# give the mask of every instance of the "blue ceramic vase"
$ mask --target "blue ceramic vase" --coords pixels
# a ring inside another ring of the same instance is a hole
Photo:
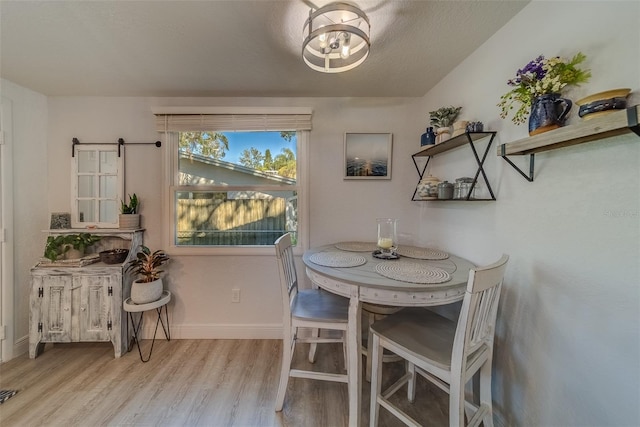
[[[568,114],[572,106],[572,102],[569,99],[561,98],[559,94],[547,94],[537,97],[533,102],[531,112],[529,119],[529,135],[531,136],[558,128],[564,125]]]
[[[421,146],[430,145],[431,145],[435,144],[436,138],[436,136],[433,130],[433,127],[428,127],[430,128],[427,128],[425,133],[421,135]]]

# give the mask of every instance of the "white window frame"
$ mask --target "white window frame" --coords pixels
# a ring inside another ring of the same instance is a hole
[[[164,246],[169,254],[178,255],[230,255],[239,256],[274,255],[273,245],[255,246],[180,246],[175,244],[176,227],[175,214],[175,197],[176,187],[185,192],[186,187],[177,186],[179,171],[179,156],[178,152],[179,132],[164,132],[164,146],[168,148],[164,152],[163,219],[164,229],[163,238]],[[308,246],[309,227],[308,168],[308,148],[310,131],[303,130],[297,132],[296,162],[297,170],[296,180],[297,184],[283,189],[297,191],[298,203],[298,227],[297,234],[298,240],[293,252],[301,255]],[[220,191],[220,186],[203,186],[192,189],[207,191]],[[225,187],[226,191],[233,187]],[[273,187],[268,188],[273,191]]]
[[[119,204],[124,196],[124,150],[119,152],[118,147],[113,144],[79,144],[74,146],[74,155],[71,160],[72,164],[71,173],[71,228],[85,228],[88,226],[95,226],[99,228],[118,228],[118,215],[120,211]],[[114,222],[97,221],[80,221],[78,206],[79,199],[88,199],[79,197],[78,177],[82,175],[92,175],[98,178],[94,185],[99,186],[99,176],[116,176],[116,195],[112,198],[101,198],[98,190],[91,199],[95,205],[95,210],[99,213],[99,200],[113,200],[115,204]],[[84,151],[87,152],[95,152],[99,158],[100,153],[108,152],[118,154],[116,161],[116,173],[102,173],[98,171],[91,173],[84,174],[79,172],[80,153]]]

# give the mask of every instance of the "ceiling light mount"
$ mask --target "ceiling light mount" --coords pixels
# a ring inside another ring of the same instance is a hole
[[[310,10],[309,16],[303,27],[303,38],[302,55],[305,62],[309,67],[317,71],[327,73],[337,73],[351,70],[364,62],[369,55],[370,45],[370,24],[367,15],[357,7],[350,4],[337,2],[329,4],[316,10]]]

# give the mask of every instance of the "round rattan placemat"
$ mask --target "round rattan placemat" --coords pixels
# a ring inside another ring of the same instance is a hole
[[[385,277],[405,282],[424,284],[432,284],[443,283],[451,279],[450,274],[445,270],[435,267],[426,266],[418,263],[406,261],[387,261],[376,264],[376,272]]]
[[[377,249],[376,243],[372,242],[356,242],[351,241],[347,242],[340,242],[335,244],[335,247],[341,250],[347,251],[360,252],[371,252]]]
[[[310,261],[316,264],[329,267],[353,267],[365,264],[366,262],[366,258],[360,255],[350,253],[336,252],[320,252],[313,254],[309,257]]]
[[[414,246],[404,246],[400,245],[397,250],[397,253],[402,256],[416,259],[437,260],[447,259],[449,256],[449,254],[443,251],[435,249],[418,247]]]

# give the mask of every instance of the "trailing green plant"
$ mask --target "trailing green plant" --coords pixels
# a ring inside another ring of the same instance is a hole
[[[121,201],[121,213],[124,214],[136,214],[138,209],[139,203],[138,196],[134,193],[133,195],[129,195],[129,203],[127,204],[126,205],[124,201]]]
[[[128,262],[126,270],[127,272],[131,271],[140,277],[137,282],[144,283],[149,283],[159,279],[160,275],[163,271],[159,268],[169,261],[170,257],[162,250],[157,250],[152,253],[148,247],[141,245],[136,255],[136,257]]]
[[[432,127],[438,128],[443,127],[447,127],[451,126],[458,116],[460,111],[462,107],[456,107],[450,106],[448,107],[442,107],[436,110],[429,113],[430,117],[430,123]]]
[[[98,241],[101,240],[101,236],[93,235],[89,233],[80,233],[78,234],[63,234],[52,236],[48,236],[47,241],[45,246],[44,257],[52,261],[55,261],[62,256],[72,248],[82,252],[87,248],[91,246]]]

